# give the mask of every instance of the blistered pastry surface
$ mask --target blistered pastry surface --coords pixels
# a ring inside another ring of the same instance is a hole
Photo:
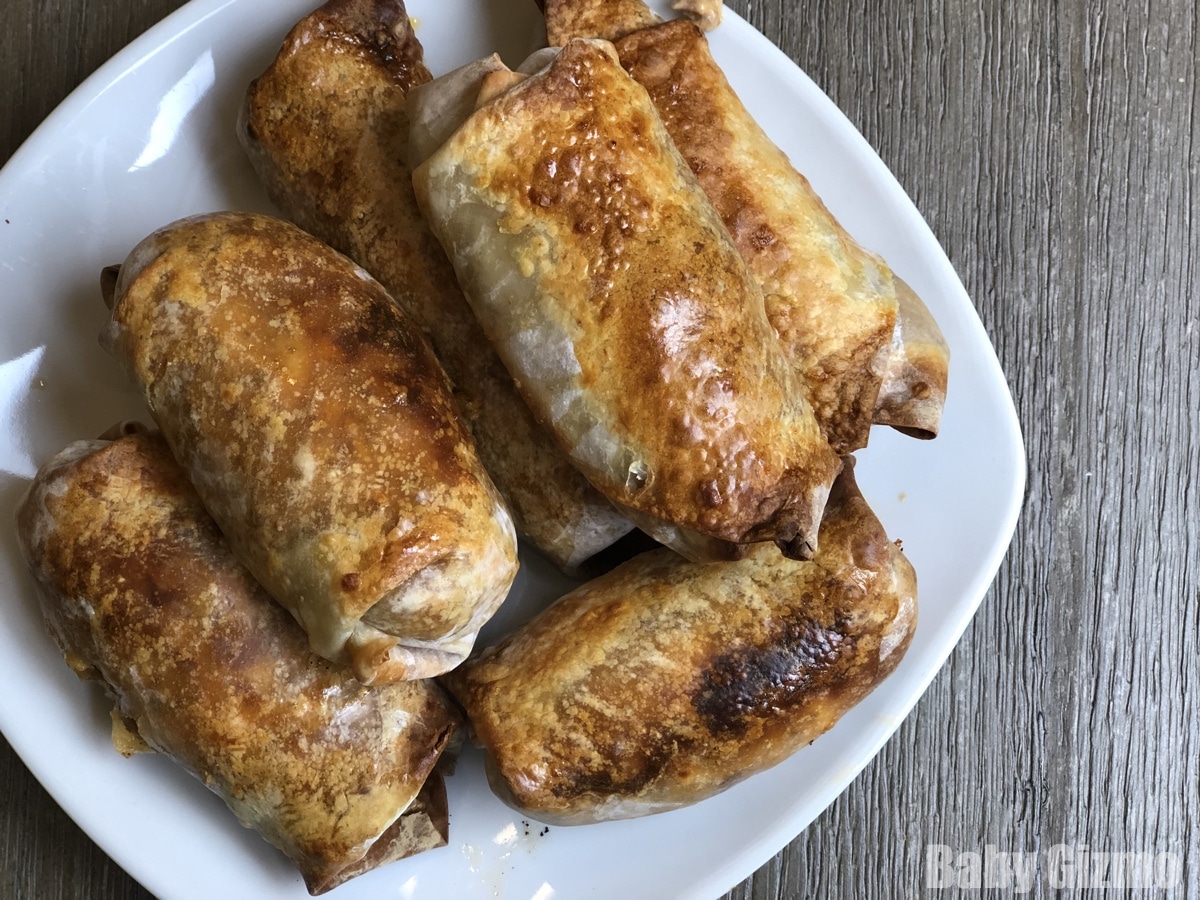
[[[511,519],[484,471],[451,399],[449,385],[420,331],[366,272],[292,225],[268,217],[230,213],[186,219],[148,238],[123,267],[108,340],[141,387],[156,421],[240,560],[304,626],[316,651],[329,659],[349,659],[365,682],[432,675],[452,664],[504,597],[517,568]],[[451,659],[421,650],[444,642],[460,645]],[[394,644],[410,651],[402,658],[388,654]]]
[[[646,93],[622,71],[607,44],[573,40],[552,65],[481,108],[415,173],[416,192],[444,246],[451,247],[461,284],[523,394],[593,484],[617,503],[714,537],[742,542],[813,533],[838,463],[822,436],[766,317],[763,299],[721,222],[671,143]]]
[[[629,35],[616,44],[624,67],[648,90],[670,134],[719,213],[764,294],[767,313],[807,391],[824,433],[840,454],[866,446],[881,379],[876,359],[892,338],[897,312],[896,292],[890,270],[882,259],[859,246],[833,217],[810,185],[746,110],[712,57],[705,36],[691,23],[679,20]]]
[[[371,690],[345,670],[313,655],[303,632],[236,561],[160,435],[150,432],[112,442],[74,445],[42,469],[18,514],[22,550],[37,582],[47,623],[69,663],[82,677],[99,678],[113,698],[123,729],[178,761],[225,800],[243,823],[256,829],[295,861],[312,887],[336,880],[339,872],[360,860],[417,796],[457,723],[456,712],[432,682],[404,682]],[[406,847],[411,852],[431,845],[428,830]]]
[[[596,38],[613,41],[629,33],[655,24],[661,21],[641,0],[603,0],[599,2],[581,2],[577,0],[540,0],[546,17],[548,43],[552,47],[562,47],[575,37]]]
[[[786,758],[822,734],[896,668],[916,625],[916,583],[912,568],[888,538],[846,472],[834,487],[815,559],[805,562],[786,560],[770,547],[754,547],[742,561],[716,565],[691,564],[664,550],[644,554],[568,595],[512,636],[443,679],[466,709],[475,735],[486,750],[493,787],[510,803],[542,821],[576,823],[641,815],[696,802]]]

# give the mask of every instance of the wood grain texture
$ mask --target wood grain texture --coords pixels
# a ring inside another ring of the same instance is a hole
[[[1061,842],[1109,852],[1172,851],[1184,859],[1183,881],[1173,896],[1200,896],[1200,712],[1200,459],[1200,233],[1199,31],[1192,2],[1148,0],[1138,4],[1020,0],[737,0],[730,4],[785,50],[844,109],[908,190],[946,248],[996,345],[1016,400],[1030,460],[1028,496],[1013,548],[971,628],[914,712],[878,757],[824,815],[729,898],[938,896],[925,889],[925,846],[1043,852]],[[175,0],[6,0],[0,6],[0,159],[5,159],[71,87],[143,29],[180,4]],[[4,744],[0,761],[0,897],[130,898],[147,896],[69,821]],[[1054,895],[1043,876],[1030,896]]]

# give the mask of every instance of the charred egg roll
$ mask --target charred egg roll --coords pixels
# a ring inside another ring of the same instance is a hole
[[[840,463],[823,437],[767,319],[762,296],[715,211],[674,147],[645,91],[621,69],[609,43],[571,41],[547,67],[521,81],[493,73],[483,80],[478,108],[413,172],[418,201],[454,265],[465,295],[529,405],[590,482],[659,540],[696,557],[705,541],[731,545],[774,540],[792,557],[811,553],[824,503]],[[452,108],[469,106],[438,100],[436,82],[414,91],[415,103]]]
[[[912,568],[886,534],[856,488],[848,465],[831,493],[816,556],[809,562],[790,561],[760,545],[739,562],[699,566],[663,549],[646,553],[572,592],[495,647],[487,649],[442,680],[465,708],[474,739],[485,748],[488,779],[497,795],[524,814],[552,824],[578,824],[652,814],[697,802],[781,761],[820,736],[894,670],[908,647],[916,622],[916,584]]]
[[[478,631],[505,598],[517,570],[515,535],[510,516],[482,466],[451,398],[450,386],[419,329],[364,270],[291,224],[264,216],[227,213],[184,219],[150,236],[135,248],[119,271],[111,321],[103,340],[127,366],[168,442],[239,559],[304,628],[315,651],[326,659],[349,662],[364,684],[428,677],[453,667],[468,654]]]
[[[434,767],[459,723],[457,711],[432,681],[403,682],[374,689],[358,684],[349,671],[314,656],[296,622],[272,600],[236,560],[161,436],[144,432],[112,442],[91,441],[74,444],[41,469],[17,513],[19,544],[36,582],[49,631],[76,675],[100,682],[114,702],[112,739],[125,755],[152,748],[172,757],[223,799],[244,826],[255,829],[297,864],[311,893],[321,893],[364,871],[447,842],[445,786]]]
[[[464,299],[448,261],[417,209],[407,157],[409,134],[408,91],[431,79],[403,4],[397,0],[333,0],[296,24],[271,66],[249,88],[239,125],[239,136],[272,201],[293,221],[356,261],[374,275],[425,330],[455,389],[456,398],[475,439],[482,462],[511,508],[518,532],[566,570],[572,570],[633,528],[587,481],[533,418]]]
[[[920,299],[896,279],[883,259],[860,246],[839,224],[804,177],[750,115],[719,68],[700,29],[686,19],[659,24],[641,0],[552,0],[545,5],[550,42],[562,44],[574,37],[604,37],[614,40],[623,66],[647,89],[668,131],[718,211],[765,296],[768,315],[805,387],[821,427],[834,449],[843,454],[866,446],[872,422],[931,437],[936,434],[945,391],[948,351],[931,316],[922,318],[923,332],[901,320],[906,302]]]

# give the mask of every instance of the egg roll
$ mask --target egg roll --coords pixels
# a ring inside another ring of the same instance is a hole
[[[37,585],[47,628],[75,674],[101,684],[113,702],[113,740],[125,755],[151,748],[171,757],[223,799],[244,826],[254,829],[296,863],[311,893],[321,893],[362,872],[447,842],[445,785],[435,766],[461,721],[452,703],[431,680],[404,682],[372,689],[359,684],[348,670],[314,656],[301,629],[240,566],[160,434],[142,432],[113,441],[76,442],[42,468],[17,511],[20,548]]]
[[[911,566],[885,533],[858,490],[848,465],[835,484],[821,528],[819,550],[810,562],[791,561],[759,544],[742,560],[721,565],[696,565],[664,549],[646,553],[568,594],[495,647],[486,648],[442,680],[466,711],[473,740],[485,748],[488,782],[499,797],[525,815],[550,824],[580,824],[652,814],[698,802],[780,762],[818,738],[892,672],[906,652],[916,624],[916,580]]]
[[[712,56],[706,37],[694,23],[682,19],[654,25],[642,0],[559,0],[545,4],[550,42],[602,35],[614,40],[623,66],[648,90],[667,129],[727,227],[766,298],[767,313],[804,385],[824,434],[837,453],[846,454],[867,445],[871,424],[887,424],[924,438],[936,435],[945,394],[948,349],[934,321],[911,304],[922,302],[894,276],[886,261],[858,244],[835,219],[810,184],[749,114]]]
[[[398,0],[332,0],[296,24],[269,68],[249,86],[237,133],[272,201],[292,221],[356,261],[375,276],[425,331],[454,386],[456,400],[473,434],[481,460],[512,511],[518,533],[568,572],[631,530],[632,525],[587,482],[534,419],[461,294],[451,266],[417,209],[407,158],[409,134],[408,91],[431,79],[403,3]]]
[[[548,42],[551,47],[562,47],[573,38],[582,37],[614,41],[625,35],[661,22],[660,18],[641,0],[536,0],[545,14]]]
[[[105,343],[132,373],[166,439],[238,558],[305,629],[315,652],[328,660],[348,662],[364,684],[432,676],[455,666],[468,654],[478,631],[506,596],[518,568],[512,519],[483,468],[451,398],[450,385],[418,327],[365,271],[295,226],[266,216],[224,212],[179,221],[141,241],[119,270]]]
[[[418,202],[453,263],[468,301],[530,407],[589,481],[652,536],[691,556],[705,542],[735,545],[772,540],[795,558],[811,554],[828,491],[841,463],[824,438],[766,317],[763,297],[715,212],[669,138],[645,91],[624,72],[607,42],[572,40],[548,66],[492,96],[485,78],[479,107],[413,172]],[[415,105],[455,106],[436,97],[439,81],[413,91]]]

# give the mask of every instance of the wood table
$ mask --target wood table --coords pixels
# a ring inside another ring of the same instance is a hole
[[[741,0],[730,4],[786,51],[848,114],[904,185],[946,248],[993,339],[1016,400],[1030,461],[1028,494],[1013,548],[966,636],[915,710],[875,761],[813,825],[729,897],[907,897],[926,892],[930,844],[960,852],[1032,851],[1046,856],[1056,844],[1110,853],[1172,853],[1183,866],[1175,896],[1200,896],[1200,709],[1200,300],[1200,109],[1197,12],[1193,2],[1157,0],[1136,4],[1027,0],[807,0]],[[0,14],[0,161],[6,158],[64,96],[103,61],[175,7],[181,0],[3,0]],[[145,896],[61,811],[0,740],[0,897],[109,899]],[[1054,892],[1043,863],[1031,897]]]

